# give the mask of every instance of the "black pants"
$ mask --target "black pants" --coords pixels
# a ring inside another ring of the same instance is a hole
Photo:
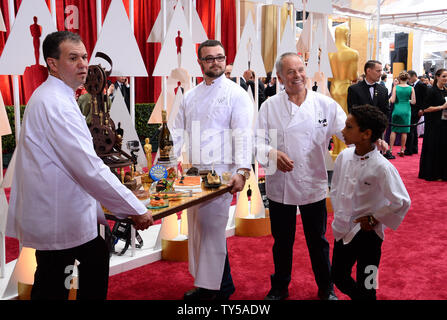
[[[79,261],[78,270],[78,283],[77,300],[98,299],[105,300],[107,296],[108,281],[109,273],[109,252],[103,238],[99,235],[98,237],[80,246],[63,250],[36,250],[36,254],[37,266],[34,278],[34,283],[31,294],[31,299],[60,300],[67,300],[68,296],[75,259]]]
[[[314,274],[317,285],[320,291],[326,292],[333,289],[330,273],[331,269],[329,255],[329,244],[325,236],[327,221],[326,199],[313,203],[299,206],[304,232]],[[272,287],[276,287],[280,289],[287,287],[291,279],[293,248],[296,230],[296,225],[297,205],[286,205],[273,201],[269,199],[269,208],[271,224],[271,229],[274,240],[273,250],[273,257],[275,268],[275,273],[272,277]]]
[[[335,241],[333,253],[332,266],[332,276],[334,283],[340,291],[348,295],[353,300],[376,300],[376,285],[378,270],[381,254],[381,247],[383,240],[377,235],[375,231],[366,231],[360,230],[348,244],[344,245],[342,239]],[[356,274],[356,281],[351,277],[352,269],[355,263],[357,263]]]
[[[407,153],[412,154],[418,154],[418,141],[417,126],[412,126],[411,128],[410,126],[410,131],[407,135],[406,148]],[[418,113],[414,114],[413,111],[411,117],[411,122],[412,124],[417,123],[419,122],[420,118],[417,114]]]
[[[228,255],[228,251],[227,253],[224,268],[223,275],[221,283],[221,286],[219,291],[224,295],[228,295],[228,296],[234,293],[235,291],[235,287],[232,279],[231,272]]]

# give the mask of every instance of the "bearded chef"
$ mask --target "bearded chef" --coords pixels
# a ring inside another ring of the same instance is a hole
[[[189,270],[194,279],[194,288],[184,294],[184,300],[227,300],[235,290],[231,275],[226,244],[226,228],[233,194],[242,190],[249,175],[251,166],[251,142],[253,111],[253,105],[247,92],[234,82],[224,76],[226,64],[225,52],[221,42],[214,40],[207,40],[198,47],[198,61],[202,69],[204,81],[186,93],[179,109],[172,132],[176,154],[179,154],[184,143],[187,147],[187,156],[184,162],[189,162],[200,170],[214,169],[219,176],[224,172],[229,171],[233,173],[229,183],[232,187],[230,192],[210,201],[205,202],[188,210],[188,228]]]
[[[341,131],[345,126],[346,115],[342,108],[331,98],[305,88],[306,80],[305,65],[300,57],[294,53],[285,53],[277,60],[276,67],[279,82],[285,86],[285,90],[269,98],[260,108],[256,126],[256,154],[258,161],[266,168],[266,191],[268,199],[272,234],[274,239],[273,256],[275,271],[271,278],[271,289],[265,298],[267,300],[281,300],[288,297],[288,287],[291,280],[293,245],[295,238],[297,207],[298,205],[307,245],[320,299],[325,300],[336,300],[330,273],[329,244],[325,236],[327,222],[326,197],[328,185],[325,157],[330,138],[334,133],[343,141]]]

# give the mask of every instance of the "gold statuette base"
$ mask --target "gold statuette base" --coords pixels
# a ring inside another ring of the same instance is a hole
[[[238,236],[257,237],[271,235],[270,219],[269,217],[263,218],[257,218],[253,219],[241,218],[235,217],[235,235]]]
[[[161,239],[162,249],[162,260],[182,262],[188,262],[188,240],[169,240]]]

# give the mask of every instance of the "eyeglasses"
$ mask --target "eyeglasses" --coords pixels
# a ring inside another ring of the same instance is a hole
[[[203,61],[204,61],[209,64],[213,63],[215,61],[219,62],[223,62],[225,60],[226,56],[218,56],[214,57],[210,56],[208,56],[200,59]]]

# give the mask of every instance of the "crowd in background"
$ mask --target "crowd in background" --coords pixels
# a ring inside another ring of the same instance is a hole
[[[379,84],[387,88],[391,110],[389,136],[390,150],[391,154],[395,146],[400,144],[400,151],[395,154],[402,157],[418,154],[418,138],[424,138],[421,154],[419,178],[431,181],[436,180],[447,180],[447,169],[444,169],[447,158],[447,86],[447,70],[442,68],[435,71],[433,70],[427,71],[423,74],[418,76],[416,72],[412,70],[400,72],[398,76],[394,78],[389,64],[385,64]],[[357,81],[363,81],[365,76],[361,74]]]

